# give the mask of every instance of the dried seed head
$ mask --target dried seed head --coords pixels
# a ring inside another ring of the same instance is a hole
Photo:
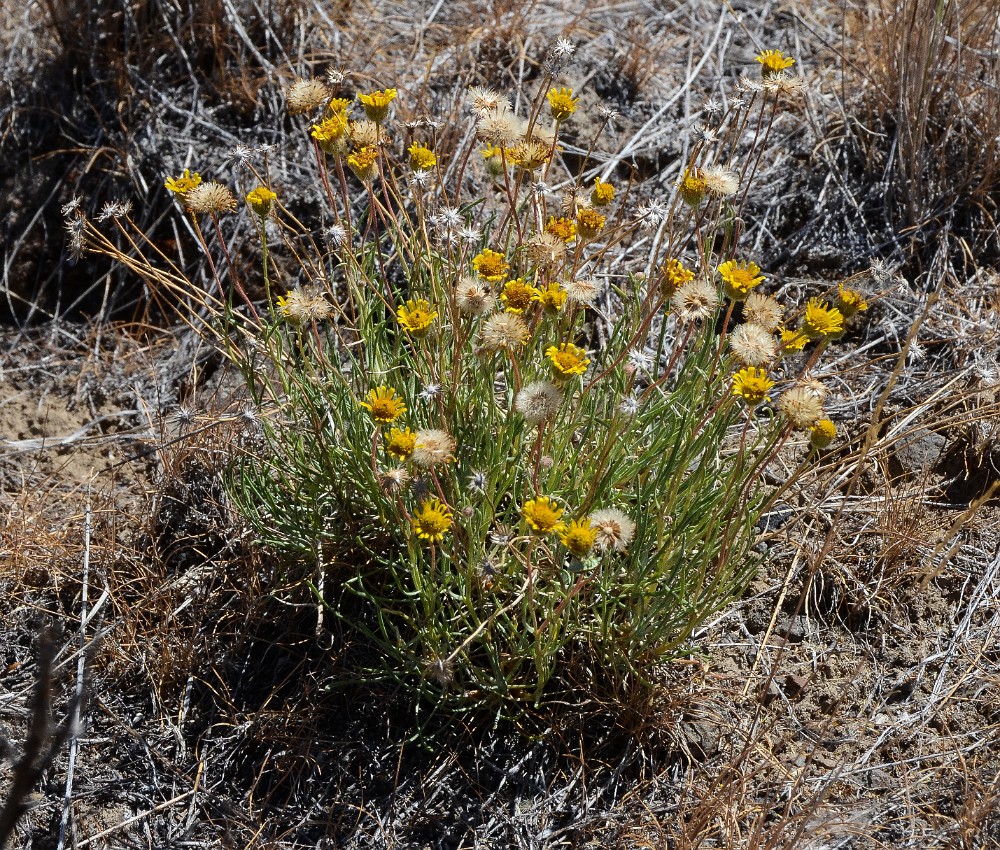
[[[592,526],[598,531],[594,546],[600,551],[624,551],[633,538],[636,527],[634,522],[623,512],[617,509],[611,508],[596,511],[589,516]]]
[[[481,333],[481,342],[483,349],[489,352],[494,352],[501,349],[512,350],[518,348],[526,343],[529,337],[529,330],[523,319],[518,314],[503,312],[490,317],[483,326]]]
[[[596,108],[599,115],[605,122],[610,124],[620,119],[621,115],[622,114],[608,104],[601,104]]]
[[[783,316],[783,309],[779,302],[772,297],[756,291],[751,291],[743,303],[743,313],[746,320],[759,326],[770,332],[774,332],[780,324]]]
[[[312,111],[326,104],[331,97],[331,93],[326,84],[319,80],[311,79],[307,80],[296,80],[286,91],[286,99],[289,111],[293,114]]]
[[[249,168],[255,153],[254,148],[238,142],[230,152],[227,160],[236,170],[245,170]]]
[[[576,48],[571,41],[564,37],[557,38],[556,45],[552,48],[552,53],[562,59],[569,59],[574,53]]]
[[[347,241],[347,230],[343,225],[339,224],[329,226],[325,231],[326,242],[330,249],[335,250],[340,248]]]
[[[454,664],[450,659],[437,657],[427,661],[425,664],[425,673],[428,678],[432,680],[442,688],[446,688],[453,684],[454,680]]]
[[[468,489],[479,495],[485,494],[488,484],[488,476],[483,470],[474,470],[469,476],[467,484]]]
[[[480,228],[474,225],[466,224],[461,227],[458,232],[458,237],[463,241],[469,243],[479,243],[482,238],[482,232]]]
[[[720,300],[716,287],[703,278],[698,278],[685,284],[677,291],[672,300],[678,317],[682,321],[687,322],[704,320],[713,317],[720,304]]]
[[[566,244],[563,240],[551,233],[542,232],[526,243],[525,251],[530,260],[539,267],[546,268],[555,265],[565,257],[567,251]]]
[[[455,300],[460,312],[469,316],[481,316],[493,311],[496,300],[491,288],[475,277],[469,276],[462,278],[455,286]]]
[[[322,321],[329,318],[333,311],[332,305],[328,302],[322,292],[316,287],[306,287],[289,291],[286,296],[280,296],[277,300],[278,311],[294,325],[301,326],[312,321]]]
[[[120,201],[106,202],[101,211],[96,217],[96,222],[103,222],[109,219],[116,219],[128,216],[133,208],[130,200]]]
[[[452,236],[464,225],[464,219],[461,213],[457,208],[444,206],[436,213],[430,216],[430,223],[444,236]]]
[[[565,282],[562,286],[569,300],[579,304],[590,306],[593,305],[601,291],[601,287],[596,281],[588,279],[576,279],[576,280]]]
[[[640,407],[640,398],[634,394],[626,397],[619,403],[619,410],[625,417],[632,417],[636,415]]]
[[[564,394],[556,385],[549,381],[541,380],[526,384],[517,394],[514,401],[514,409],[530,424],[536,424],[557,414],[563,402]]]
[[[816,377],[807,373],[802,379],[801,384],[822,402],[829,396],[829,388],[825,385]]]
[[[512,163],[523,171],[532,171],[541,167],[549,161],[551,154],[551,145],[534,139],[520,143],[514,147],[511,156]]]
[[[479,563],[477,567],[477,577],[482,584],[487,588],[491,586],[499,572],[497,565],[491,558],[485,557]]]
[[[783,76],[776,78],[772,81],[774,91],[779,94],[784,94],[788,95],[800,93],[805,87],[805,80],[801,77],[781,75]]]
[[[669,209],[663,202],[656,200],[652,200],[647,202],[638,208],[635,213],[635,219],[642,229],[649,230],[657,229],[667,218],[669,214]]]
[[[703,169],[702,178],[706,189],[709,194],[719,197],[726,197],[734,195],[739,187],[738,177],[728,168],[716,165]]]
[[[348,125],[348,133],[352,146],[359,148],[373,147],[383,143],[388,143],[389,137],[383,127],[375,122],[363,119],[358,121],[351,121]]]
[[[512,542],[515,536],[514,530],[509,526],[505,524],[499,524],[489,535],[490,540],[494,545],[502,547],[507,546]]]
[[[237,202],[231,191],[223,184],[214,182],[203,183],[187,192],[183,196],[185,206],[193,212],[214,214],[236,210]]]
[[[87,220],[83,212],[78,212],[65,220],[65,226],[67,233],[69,252],[69,260],[71,264],[77,262],[83,255],[86,251],[86,241],[84,236],[87,224]]]
[[[439,383],[430,382],[432,383],[426,383],[422,389],[418,394],[419,398],[425,401],[429,401],[439,396],[441,392],[442,385]]]
[[[490,88],[477,86],[469,88],[468,99],[473,111],[481,117],[491,113],[511,113],[511,105],[508,98],[500,93]]]
[[[579,188],[575,188],[568,191],[561,200],[560,204],[562,212],[567,216],[571,218],[575,218],[581,210],[587,209],[591,207],[590,193]]]
[[[395,468],[383,471],[378,476],[378,483],[381,488],[386,494],[391,495],[397,494],[403,490],[410,479],[410,475],[404,467],[395,467]]]
[[[795,430],[809,430],[818,420],[822,418],[824,413],[822,400],[807,386],[799,384],[786,391],[778,401],[778,408]]]
[[[694,128],[693,133],[695,140],[705,144],[710,144],[716,141],[717,133],[715,129],[705,125],[699,125]]]
[[[456,447],[456,442],[453,436],[440,429],[421,429],[416,432],[416,446],[412,455],[412,459],[415,464],[425,468],[430,468],[456,460],[453,453]]]
[[[189,408],[182,406],[178,406],[174,413],[174,420],[181,428],[193,425],[196,421],[196,417],[193,411]]]
[[[499,108],[482,113],[477,123],[477,137],[482,141],[495,146],[499,149],[506,149],[520,134],[520,120],[506,108]]]
[[[739,361],[745,365],[754,366],[761,366],[773,360],[777,353],[777,345],[773,335],[757,324],[747,323],[737,327],[728,335],[728,343],[733,353]]]

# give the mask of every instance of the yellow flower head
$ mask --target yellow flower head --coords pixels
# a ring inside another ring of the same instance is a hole
[[[780,332],[782,349],[784,353],[801,352],[809,341],[809,337],[802,331],[782,328]]]
[[[324,117],[341,116],[346,120],[347,113],[352,101],[349,99],[336,97],[329,100],[327,104]]]
[[[380,90],[367,94],[359,94],[358,98],[369,120],[378,123],[382,123],[388,115],[389,104],[397,97],[397,90],[393,87],[385,90]]]
[[[529,140],[518,144],[511,152],[510,161],[519,168],[525,171],[533,171],[548,162],[551,157],[551,147],[536,140]]]
[[[604,226],[607,218],[592,208],[583,208],[577,212],[577,224],[581,237],[588,240],[594,238]]]
[[[563,217],[554,217],[550,216],[545,227],[545,232],[552,234],[567,243],[575,239],[576,235],[576,223],[571,219]]]
[[[831,420],[824,418],[816,421],[810,428],[810,443],[814,448],[821,449],[827,448],[836,436],[836,426]]]
[[[782,51],[772,49],[763,51],[755,57],[755,61],[760,62],[762,75],[765,79],[776,77],[788,68],[795,64],[795,60],[790,57],[786,57]]]
[[[562,309],[568,297],[568,293],[557,282],[550,282],[545,288],[539,291],[533,296],[533,300],[541,304],[544,311],[549,314],[556,314]]]
[[[513,149],[490,144],[488,144],[486,148],[480,151],[486,165],[488,171],[492,177],[499,177],[504,171],[504,160],[510,163],[513,155]]]
[[[475,256],[471,261],[474,269],[483,279],[495,282],[506,276],[510,268],[503,254],[485,248],[481,253]]]
[[[408,150],[410,157],[410,166],[412,170],[419,171],[428,170],[432,168],[438,163],[435,154],[428,148],[413,141]]]
[[[324,152],[332,155],[346,152],[348,145],[347,133],[348,123],[345,113],[337,113],[325,118],[318,124],[312,126],[310,134],[317,142]]]
[[[558,379],[566,379],[574,375],[583,375],[591,362],[586,357],[586,352],[572,343],[562,343],[558,346],[551,346],[544,352],[551,362],[554,376]]]
[[[263,218],[267,216],[277,196],[273,191],[263,186],[259,186],[245,195],[246,200],[255,214]]]
[[[700,168],[686,169],[682,178],[678,183],[678,189],[681,199],[689,206],[696,208],[703,202],[707,189],[707,185]]]
[[[867,302],[862,294],[856,290],[844,287],[842,283],[838,285],[838,291],[836,307],[846,320],[860,312],[866,311],[868,307]]]
[[[369,391],[366,397],[366,401],[360,402],[359,406],[367,409],[375,421],[379,423],[392,423],[407,410],[401,399],[396,397],[396,391],[392,388],[381,386]]]
[[[549,497],[542,496],[527,501],[522,505],[521,512],[523,517],[531,529],[536,532],[546,533],[562,531],[566,525],[560,521],[563,510]]]
[[[844,330],[844,316],[838,309],[830,307],[827,302],[823,302],[813,297],[807,304],[801,327],[801,331],[811,340],[830,338],[837,336]]]
[[[507,281],[502,289],[500,297],[507,312],[516,313],[522,313],[536,298],[539,293],[539,289],[526,282],[522,277]]]
[[[180,177],[167,179],[164,184],[167,189],[176,194],[182,195],[200,185],[202,181],[199,173],[192,174],[189,169],[185,169]]]
[[[615,196],[615,187],[610,183],[603,182],[600,177],[595,177],[595,184],[590,196],[591,203],[597,207],[602,207],[611,203]]]
[[[359,179],[365,183],[370,183],[374,177],[376,170],[375,165],[377,158],[377,149],[372,146],[361,148],[361,149],[350,154],[347,158],[347,164]]]
[[[552,88],[547,95],[548,100],[552,117],[557,121],[564,121],[572,115],[576,110],[579,98],[573,98],[573,93],[571,88]]]
[[[661,292],[666,298],[670,298],[685,284],[694,279],[694,272],[686,267],[680,259],[674,258],[668,258],[661,270]]]
[[[403,429],[392,428],[387,438],[386,445],[387,452],[393,457],[401,461],[408,460],[416,448],[416,434],[407,427]]]
[[[767,392],[774,385],[763,368],[748,367],[737,371],[733,378],[733,391],[734,395],[740,396],[749,407],[755,407],[761,403],[768,400]]]
[[[437,317],[437,312],[430,309],[430,303],[425,299],[410,299],[397,309],[397,319],[400,325],[414,336],[419,338],[427,335]]]
[[[415,534],[420,538],[435,542],[441,542],[452,525],[452,515],[449,509],[435,496],[422,501],[413,515],[411,520]]]
[[[573,520],[566,529],[559,534],[559,538],[563,545],[574,555],[582,558],[592,551],[596,541],[598,529],[592,525],[589,517],[581,520]]]
[[[760,268],[753,262],[744,263],[730,260],[719,265],[718,270],[724,284],[724,295],[735,301],[741,301],[745,300],[750,291],[764,281],[765,277],[760,274]]]

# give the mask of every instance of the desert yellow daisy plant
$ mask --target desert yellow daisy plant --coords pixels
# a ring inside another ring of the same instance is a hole
[[[260,539],[299,565],[301,582],[370,652],[362,652],[365,676],[388,679],[454,707],[534,704],[603,669],[613,688],[650,682],[658,663],[684,650],[690,634],[742,589],[755,567],[756,526],[772,495],[763,473],[780,450],[799,451],[804,463],[837,449],[837,427],[810,375],[828,347],[846,344],[851,325],[861,322],[870,296],[843,285],[799,305],[787,303],[760,256],[749,256],[734,222],[750,184],[760,151],[737,150],[742,128],[755,123],[763,140],[779,106],[762,81],[721,116],[717,143],[697,144],[663,197],[620,198],[612,176],[578,175],[560,198],[540,186],[561,153],[563,125],[606,127],[607,119],[579,122],[587,99],[556,83],[552,71],[518,115],[506,94],[477,88],[469,96],[469,131],[413,140],[411,128],[393,127],[392,106],[411,109],[407,93],[390,87],[340,100],[318,81],[298,81],[288,92],[289,108],[315,152],[315,186],[322,187],[325,210],[295,209],[292,190],[255,169],[236,192],[189,169],[165,181],[197,233],[223,216],[243,216],[261,241],[255,265],[241,266],[246,248],[227,252],[226,275],[213,265],[209,288],[117,248],[113,238],[85,221],[87,246],[117,258],[189,307],[184,319],[200,327],[241,370],[259,416],[262,446],[234,449],[228,476],[230,494]],[[757,56],[765,78],[783,75],[793,63],[778,50]],[[277,238],[287,259],[278,267],[267,248]],[[445,664],[448,677],[425,675]]]

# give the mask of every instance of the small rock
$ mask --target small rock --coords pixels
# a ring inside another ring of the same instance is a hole
[[[892,455],[897,474],[917,476],[927,472],[937,464],[943,453],[946,443],[946,438],[942,435],[931,431],[925,428],[918,428],[897,443]]]
[[[783,635],[789,642],[796,643],[802,642],[807,636],[809,632],[809,624],[807,618],[801,615],[784,619],[779,630],[779,634]]]
[[[698,719],[692,719],[685,722],[681,728],[682,733],[691,757],[697,761],[704,761],[718,754],[721,748],[720,736],[718,728],[709,722]]]
[[[804,691],[808,684],[808,680],[801,676],[793,674],[787,674],[784,679],[784,692],[790,698],[794,698],[800,696]]]

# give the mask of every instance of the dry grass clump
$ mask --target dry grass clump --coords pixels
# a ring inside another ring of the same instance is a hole
[[[1000,173],[997,148],[1000,135],[1000,36],[996,4],[989,0],[880,0],[848,5],[844,23],[852,45],[843,58],[848,92],[857,92],[857,123],[851,132],[862,153],[868,175],[877,182],[888,223],[906,248],[928,270],[936,257],[967,266],[969,250],[978,258],[997,256],[996,220]]]

